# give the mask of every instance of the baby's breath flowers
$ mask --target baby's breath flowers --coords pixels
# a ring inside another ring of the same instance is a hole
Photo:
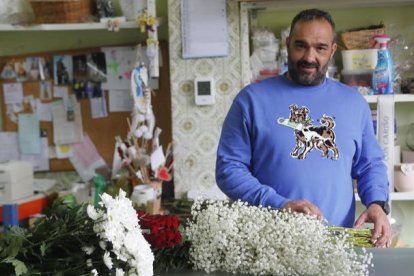
[[[191,218],[185,230],[185,234],[191,243],[190,252],[190,260],[196,269],[208,272],[219,271],[225,271],[237,274],[272,275],[352,275],[356,276],[368,274],[368,269],[371,263],[372,256],[362,249],[363,253],[356,253],[353,249],[353,245],[347,241],[346,235],[338,234],[332,235],[326,224],[313,217],[301,214],[253,206],[240,201],[234,202],[209,200],[205,202],[197,200],[192,207]]]

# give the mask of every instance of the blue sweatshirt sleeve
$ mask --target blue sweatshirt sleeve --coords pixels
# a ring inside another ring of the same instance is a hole
[[[265,207],[270,206],[276,208],[281,208],[287,200],[287,199],[276,193],[274,189],[259,182],[257,178],[251,173],[252,146],[252,125],[247,110],[249,109],[248,104],[248,99],[246,91],[241,91],[234,101],[224,122],[217,152],[216,171],[216,180],[219,187],[227,196],[234,200],[239,199],[253,205],[261,205]]]
[[[386,165],[384,161],[382,149],[380,147],[374,134],[372,118],[368,104],[364,102],[363,114],[362,119],[363,131],[359,141],[357,141],[356,150],[352,170],[352,177],[357,180],[357,185],[358,193],[363,204],[367,206],[374,201],[388,201],[389,193],[389,184],[388,182]]]

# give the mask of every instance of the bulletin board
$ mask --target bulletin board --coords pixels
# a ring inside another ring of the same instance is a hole
[[[107,117],[95,119],[91,117],[91,111],[89,99],[79,99],[81,109],[83,132],[89,136],[107,165],[111,167],[114,153],[115,141],[116,136],[123,138],[127,136],[128,127],[127,118],[130,118],[131,112],[109,112]],[[164,63],[160,70],[159,85],[159,89],[155,90],[155,95],[152,100],[153,110],[157,119],[156,126],[160,127],[163,131],[160,137],[160,142],[164,149],[171,140],[171,108],[168,59],[167,43],[161,41],[160,45],[161,55]],[[91,48],[79,50],[41,53],[33,53],[22,56],[0,57],[0,65],[4,64],[12,59],[17,60],[22,60],[30,56],[43,57],[48,60],[55,55],[79,55],[94,52],[99,52],[101,48]],[[3,123],[2,131],[17,131],[17,124],[9,119],[6,113],[6,106],[4,102],[3,83],[14,82],[14,81],[0,80],[0,100]],[[74,169],[69,159],[55,159],[49,159],[50,171],[70,171]],[[26,81],[22,83],[24,96],[32,95],[38,99],[39,95],[40,81]],[[40,121],[40,128],[47,131],[49,146],[53,145],[53,131],[52,122]],[[32,113],[31,108],[29,103],[24,103],[24,109],[21,113]],[[105,91],[106,102],[109,103],[108,93]],[[69,94],[73,93],[72,87],[68,86]],[[56,97],[48,101],[57,101]],[[41,102],[47,103],[48,99]]]

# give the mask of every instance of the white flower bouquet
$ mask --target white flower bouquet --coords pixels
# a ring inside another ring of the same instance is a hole
[[[2,233],[0,237],[0,271],[6,275],[69,275],[117,275],[131,275],[146,276],[153,275],[153,266],[154,256],[148,243],[143,236],[138,222],[138,218],[130,200],[126,196],[122,189],[117,197],[113,198],[107,194],[101,195],[100,209],[92,206],[69,204],[64,200],[56,200],[50,211],[46,213],[46,217],[39,220],[32,229],[28,230],[18,227],[11,227],[6,234]]]
[[[197,200],[192,208],[192,216],[185,230],[186,235],[191,244],[190,249],[190,259],[195,269],[208,272],[219,271],[225,271],[237,274],[272,275],[366,275],[373,256],[362,249],[362,253],[357,253],[353,249],[353,245],[347,240],[347,236],[341,232],[337,233],[338,227],[334,232],[330,231],[328,226],[316,218],[302,214],[259,207],[251,206],[239,201],[231,203],[227,201],[205,201]]]

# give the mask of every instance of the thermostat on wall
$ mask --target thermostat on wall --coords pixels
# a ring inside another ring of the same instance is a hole
[[[214,80],[211,78],[197,77],[194,82],[195,99],[195,103],[198,105],[211,105],[215,103],[215,101]]]

